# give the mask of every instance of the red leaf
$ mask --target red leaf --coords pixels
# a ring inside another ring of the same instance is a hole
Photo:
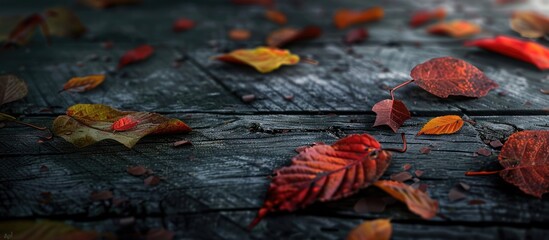
[[[386,125],[390,127],[395,133],[406,120],[411,118],[410,113],[405,105],[402,101],[386,99],[379,102],[374,105],[372,109],[377,115],[375,120],[374,127],[382,125]]]
[[[317,201],[328,201],[346,197],[375,182],[384,173],[390,162],[391,154],[387,151],[381,149],[381,145],[371,136],[367,134],[351,135],[342,139],[331,145],[317,145],[306,149],[292,159],[292,165],[276,170],[268,191],[266,199],[257,216],[250,225],[250,228],[256,225],[268,212],[279,211],[292,211],[309,205]]]
[[[362,23],[381,20],[384,16],[384,12],[383,8],[379,7],[374,7],[369,9],[358,11],[347,9],[341,9],[336,11],[333,18],[334,23],[338,29],[342,29],[352,25]]]
[[[490,90],[498,87],[498,84],[488,78],[484,73],[474,66],[462,60],[450,57],[442,57],[440,58],[434,58],[427,61],[414,67],[411,72],[411,76],[417,85],[430,93],[442,98],[446,98],[451,95],[457,96],[476,97],[481,97],[486,95]]]
[[[184,18],[179,18],[181,19],[177,19],[173,24],[173,26],[172,28],[174,32],[178,32],[185,31],[192,29],[195,25],[195,22],[192,20]]]
[[[500,176],[506,181],[518,187],[525,193],[541,198],[543,194],[549,192],[549,131],[537,130],[530,130],[528,131],[523,131],[512,134],[504,145],[498,158],[500,163],[505,169],[500,172]]]
[[[350,44],[362,42],[369,36],[368,31],[364,28],[360,28],[349,31],[346,35],[344,40],[346,42],[344,43]]]
[[[515,38],[504,36],[497,36],[499,37],[482,39],[469,41],[464,44],[467,46],[476,46],[491,51],[527,62],[532,63],[541,70],[549,69],[549,49],[548,49],[542,45],[532,41],[520,40]]]
[[[119,61],[118,68],[119,69],[129,64],[137,62],[144,60],[148,58],[153,54],[154,50],[153,46],[147,45],[142,45],[138,47],[127,52],[121,57]]]
[[[138,125],[140,121],[131,116],[128,115],[121,118],[114,122],[111,127],[113,129],[111,130],[122,132],[120,131],[125,131],[130,130],[134,128]]]
[[[29,16],[20,21],[10,33],[7,42],[10,43],[15,43],[21,45],[27,42],[30,37],[38,26],[40,26],[43,34],[49,43],[50,40],[49,37],[50,36],[48,27],[46,23],[46,20],[44,16],[36,13]]]
[[[438,9],[430,10],[425,10],[419,11],[415,13],[414,14],[410,20],[410,26],[415,28],[420,26],[430,21],[435,20],[441,20],[445,18],[446,16],[446,10],[443,8],[436,8]]]
[[[293,42],[304,40],[309,40],[317,38],[322,35],[322,31],[319,27],[313,26],[309,26],[302,29],[288,28],[284,28],[274,31],[268,36],[267,41],[267,46],[274,47],[278,48]]]

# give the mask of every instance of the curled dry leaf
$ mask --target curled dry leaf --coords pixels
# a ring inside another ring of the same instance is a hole
[[[285,65],[293,65],[298,64],[300,60],[299,56],[290,53],[290,51],[280,49],[263,47],[259,47],[254,49],[242,49],[233,51],[230,53],[214,57],[215,59],[226,62],[248,65],[254,67],[258,71],[262,73],[267,73],[279,68],[280,66]]]
[[[342,139],[331,145],[316,145],[305,149],[298,155],[293,158],[290,166],[276,170],[268,191],[266,199],[257,216],[250,225],[250,228],[256,225],[268,212],[279,211],[293,211],[307,206],[317,201],[327,201],[339,199],[355,193],[360,189],[369,186],[378,179],[384,173],[390,162],[391,158],[390,152],[381,149],[381,145],[371,136],[367,134],[351,135]]]
[[[368,31],[364,28],[357,28],[359,29],[355,29],[348,32],[347,33],[344,39],[344,42],[348,44],[350,44],[362,42],[369,36]]]
[[[195,27],[195,22],[192,20],[185,18],[180,18],[176,20],[175,20],[172,26],[172,30],[175,32],[180,32],[189,30]]]
[[[527,41],[505,36],[497,36],[499,37],[482,39],[469,41],[464,44],[467,46],[476,46],[491,51],[527,62],[532,63],[541,70],[549,69],[549,49],[542,45],[532,41]]]
[[[78,16],[71,10],[67,8],[61,7],[51,8],[46,10],[46,22],[49,32],[52,36],[65,37],[79,37],[83,35],[87,30],[80,20]]]
[[[437,35],[445,35],[450,36],[455,38],[459,38],[471,36],[477,34],[481,32],[481,28],[477,25],[473,23],[467,21],[461,20],[453,20],[455,21],[439,23],[429,27],[426,32]]]
[[[506,181],[518,187],[525,193],[541,198],[543,194],[549,192],[549,131],[537,130],[531,130],[527,131],[523,131],[512,134],[505,143],[498,158],[500,163],[504,168],[499,174]]]
[[[384,16],[384,12],[383,8],[379,7],[375,7],[361,11],[358,11],[346,9],[337,10],[334,16],[333,20],[336,27],[342,29],[352,25],[362,23],[381,20]]]
[[[461,129],[464,123],[463,119],[459,116],[455,115],[447,115],[445,116],[437,117],[432,119],[423,126],[421,130],[417,134],[417,136],[424,134],[430,134],[434,135],[449,134],[455,133]]]
[[[409,25],[412,27],[418,27],[428,22],[435,20],[441,20],[445,18],[446,16],[446,10],[442,7],[432,10],[424,10],[416,12],[415,12],[410,20]]]
[[[0,106],[6,103],[12,102],[21,99],[26,96],[28,92],[28,88],[26,83],[20,78],[14,75],[0,75]]]
[[[496,83],[490,79],[479,69],[465,61],[451,57],[440,57],[431,59],[413,68],[411,72],[411,76],[417,85],[430,93],[442,98],[446,98],[451,95],[455,96],[478,97],[484,97],[489,91],[498,87]]]
[[[436,216],[438,209],[438,202],[432,199],[425,193],[406,184],[400,182],[384,180],[381,180],[374,183],[374,185],[380,188],[398,200],[405,203],[411,211],[425,219],[430,219]]]
[[[89,7],[99,9],[103,9],[117,6],[126,5],[131,5],[138,4],[142,2],[142,0],[79,0],[80,3]]]
[[[347,240],[390,240],[392,233],[392,226],[389,219],[376,219],[378,220],[365,221],[350,232],[347,237]]]
[[[293,42],[304,40],[309,40],[317,38],[321,36],[322,31],[319,27],[313,26],[309,26],[302,29],[288,28],[284,28],[271,32],[267,38],[266,42],[269,47],[280,47],[284,46]]]
[[[275,10],[269,9],[265,11],[265,17],[269,20],[273,22],[278,24],[283,25],[287,23],[287,18],[285,14],[283,12]]]
[[[64,84],[63,89],[62,91],[66,91],[83,92],[88,91],[95,88],[102,83],[105,79],[105,75],[90,75],[88,76],[71,78],[68,82]]]
[[[78,147],[84,147],[103,140],[110,139],[117,141],[129,148],[133,147],[141,138],[147,135],[152,134],[184,133],[192,131],[183,121],[176,119],[171,119],[155,113],[126,111],[121,111],[102,104],[78,104],[72,106],[67,109],[67,115],[63,115],[56,118],[53,123],[53,131],[56,135],[61,137]],[[130,117],[139,122],[130,129],[121,132],[113,131],[113,124],[124,117]]]
[[[120,58],[119,63],[117,68],[119,69],[129,64],[145,60],[151,56],[154,52],[154,48],[152,46],[148,45],[145,44],[138,47],[127,52]]]
[[[518,32],[521,36],[529,38],[539,38],[549,34],[549,17],[543,15],[532,11],[518,11],[514,12],[510,21],[510,26],[514,31]]]
[[[372,109],[377,115],[375,120],[374,127],[378,126],[383,125],[389,126],[395,133],[406,120],[411,118],[410,113],[405,105],[402,101],[386,99],[379,102],[374,105]]]
[[[231,29],[228,34],[230,39],[234,40],[235,41],[243,41],[248,40],[251,36],[251,34],[249,30],[243,29]]]
[[[46,220],[38,220],[34,221],[26,220],[14,220],[8,221],[0,222],[0,232],[5,236],[11,236],[16,237],[13,239],[30,239],[53,240],[68,240],[72,239],[91,240],[100,239],[102,235],[108,235],[106,234],[101,234],[91,231],[84,231],[73,227],[62,222]]]

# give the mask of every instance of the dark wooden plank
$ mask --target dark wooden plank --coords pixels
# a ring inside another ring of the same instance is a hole
[[[0,215],[5,217],[52,216],[72,215],[85,217],[118,216],[127,212],[146,216],[166,213],[175,214],[191,214],[200,212],[241,209],[255,210],[262,204],[269,176],[274,169],[288,164],[296,147],[319,141],[331,143],[344,134],[370,132],[386,146],[397,147],[401,144],[398,136],[382,128],[371,128],[374,116],[288,115],[223,115],[195,114],[190,118],[183,115],[170,115],[182,118],[196,130],[188,135],[146,138],[131,150],[112,142],[105,142],[82,149],[77,149],[60,139],[40,144],[36,143],[35,131],[11,125],[0,131],[0,160],[3,165],[0,184]],[[413,169],[425,170],[421,181],[429,185],[429,194],[440,201],[441,211],[448,219],[436,218],[432,222],[448,223],[448,221],[471,224],[482,221],[494,224],[540,224],[549,220],[549,201],[528,196],[496,176],[480,177],[464,177],[466,170],[480,170],[496,162],[497,149],[491,157],[473,156],[478,148],[490,148],[482,141],[486,139],[499,139],[503,141],[514,131],[522,129],[548,129],[547,116],[525,116],[520,117],[474,117],[476,126],[467,125],[456,135],[411,137],[427,119],[415,117],[401,129],[409,135],[409,151],[404,154],[395,154],[393,163],[384,177],[399,172],[405,163],[413,164]],[[316,205],[296,214],[365,218],[390,217],[396,221],[422,221],[399,204],[380,214],[371,213],[361,214],[352,211],[353,204],[362,196],[380,193],[374,190],[366,190],[356,196],[336,202]],[[130,165],[145,165],[167,179],[155,187],[143,186],[143,179],[128,175],[125,170]],[[92,190],[113,190],[115,197],[129,198],[129,204],[121,209],[108,207],[89,200]],[[447,197],[448,191],[460,181],[473,186],[466,200],[450,203]],[[173,148],[169,144],[181,138],[192,140],[193,147]],[[50,205],[39,204],[40,192],[51,191],[53,200]],[[53,118],[30,118],[25,120],[46,126]],[[487,204],[470,206],[466,201],[481,198]],[[428,155],[421,154],[418,149],[432,145],[434,150]],[[40,165],[46,165],[50,171],[40,172]],[[238,221],[243,226],[252,218],[251,214],[246,221]]]

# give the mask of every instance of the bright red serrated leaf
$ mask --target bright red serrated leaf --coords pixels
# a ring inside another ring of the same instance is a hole
[[[127,52],[121,57],[119,61],[118,68],[119,69],[129,64],[137,62],[142,61],[148,58],[154,53],[154,49],[152,46],[148,45],[142,45],[138,47]]]
[[[466,42],[464,46],[475,46],[515,58],[533,64],[541,70],[549,69],[549,49],[542,45],[532,41],[527,41],[505,36],[497,36],[499,37],[474,40]]]
[[[455,96],[478,97],[484,97],[489,91],[498,87],[496,83],[487,77],[484,73],[474,66],[462,60],[450,57],[442,57],[440,58],[434,58],[427,61],[414,67],[411,72],[411,76],[417,85],[430,93],[442,98],[446,98],[451,95]]]
[[[192,20],[185,18],[181,18],[174,21],[172,28],[173,31],[175,32],[179,32],[186,31],[191,29],[195,26],[195,22]]]
[[[425,10],[419,11],[415,13],[414,14],[410,20],[409,25],[412,27],[418,27],[430,21],[435,20],[441,20],[445,18],[446,16],[446,10],[443,8],[436,8],[438,9],[430,10]]]
[[[357,28],[359,29],[355,29],[348,32],[347,33],[344,39],[344,42],[348,44],[350,44],[362,42],[369,36],[368,31],[364,28]]]
[[[386,99],[379,102],[374,105],[372,109],[377,115],[375,120],[374,127],[382,125],[386,125],[390,127],[395,133],[406,120],[411,118],[410,113],[405,105],[402,101]]]
[[[373,21],[378,21],[384,17],[384,12],[383,8],[379,7],[375,7],[361,11],[358,11],[346,9],[337,10],[333,18],[334,23],[338,29],[342,29],[355,24],[368,22]]]
[[[381,145],[371,136],[367,134],[351,135],[342,139],[331,145],[318,145],[304,149],[301,153],[293,158],[290,166],[276,170],[268,191],[266,199],[257,216],[250,225],[250,228],[256,225],[268,212],[279,211],[292,211],[309,205],[317,201],[328,201],[346,197],[375,182],[385,171],[391,161],[391,154],[387,151],[381,149]]]
[[[506,181],[518,187],[525,193],[541,198],[543,194],[549,192],[549,131],[537,130],[529,130],[512,134],[504,145],[498,158],[500,163],[505,169],[500,172],[500,176]]]
[[[278,48],[293,42],[304,40],[308,40],[317,38],[322,35],[322,31],[319,27],[313,26],[309,26],[302,29],[288,28],[284,28],[274,31],[268,36],[267,41],[267,46],[274,47]]]
[[[116,121],[112,124],[111,129],[115,131],[125,131],[130,130],[134,128],[139,124],[139,120],[131,116],[124,116]]]

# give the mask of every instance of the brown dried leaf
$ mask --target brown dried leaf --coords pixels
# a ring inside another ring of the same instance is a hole
[[[374,185],[380,188],[398,200],[405,203],[411,211],[415,213],[425,219],[429,219],[435,217],[438,211],[438,201],[431,199],[428,195],[421,191],[413,188],[403,183],[394,181],[381,180],[374,183]]]
[[[12,102],[20,99],[26,96],[28,92],[27,84],[23,80],[18,77],[14,75],[0,75],[0,106],[6,103]]]

